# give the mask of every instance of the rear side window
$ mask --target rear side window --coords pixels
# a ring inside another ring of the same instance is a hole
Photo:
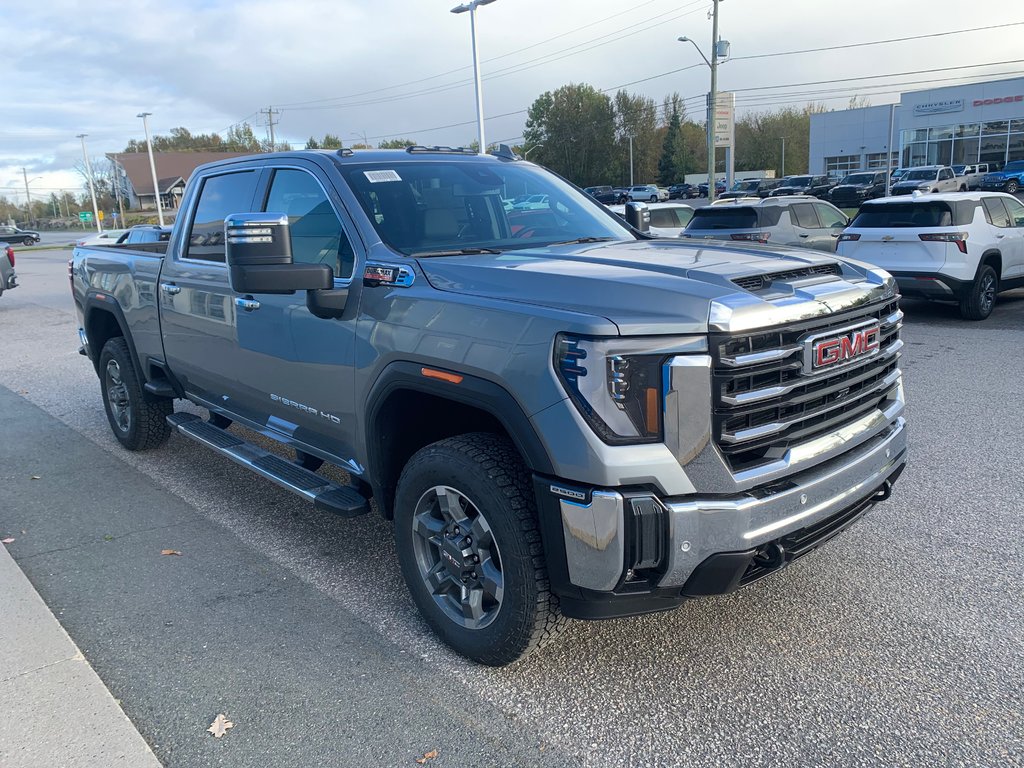
[[[986,217],[992,225],[1001,228],[1008,228],[1012,226],[1010,218],[1000,198],[983,198],[983,203],[986,213]]]
[[[690,218],[689,211],[679,208],[651,209],[651,225],[656,227],[673,228],[681,227],[686,225]]]
[[[223,263],[225,259],[224,228],[224,219],[232,213],[251,212],[257,177],[256,171],[239,172],[204,178],[189,235],[187,258]]]
[[[798,226],[803,228],[816,229],[822,227],[811,204],[796,204],[790,207],[794,223]]]
[[[1014,227],[1024,227],[1024,206],[1016,200],[1007,198],[1000,198],[1006,207]]]
[[[757,211],[751,207],[708,207],[695,210],[692,218],[686,230],[723,230],[756,228],[758,224]]]
[[[851,226],[857,228],[922,228],[950,226],[954,224],[953,211],[947,202],[929,202],[927,203],[895,203],[871,204],[863,206]]]
[[[827,203],[814,203],[814,207],[817,212],[819,221],[823,227],[827,228],[844,227],[847,223],[847,218],[843,213]]]

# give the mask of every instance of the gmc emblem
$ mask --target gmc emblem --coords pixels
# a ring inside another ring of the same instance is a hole
[[[815,335],[804,340],[804,374],[814,374],[877,354],[880,347],[880,324],[876,321],[868,324],[863,324],[846,329]]]

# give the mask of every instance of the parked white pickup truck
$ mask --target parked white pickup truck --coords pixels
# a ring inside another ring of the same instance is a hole
[[[979,188],[981,179],[989,172],[990,168],[988,163],[981,163],[971,165],[959,164],[951,166],[957,179],[966,183],[969,190],[973,191]]]

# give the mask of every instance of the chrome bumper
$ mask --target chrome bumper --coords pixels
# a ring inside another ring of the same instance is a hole
[[[669,519],[664,572],[656,588],[681,588],[700,563],[712,555],[751,549],[827,519],[875,493],[906,462],[906,421],[899,416],[882,432],[836,458],[774,484],[729,497],[659,500]],[[563,498],[559,501],[570,581],[578,587],[610,593],[622,581],[627,543],[626,498],[618,491],[593,491],[588,504]]]
[[[18,287],[17,276],[16,272],[12,270],[8,276],[5,282],[6,282],[5,289],[12,289]]]

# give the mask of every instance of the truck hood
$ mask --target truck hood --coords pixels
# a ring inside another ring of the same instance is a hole
[[[615,324],[623,335],[707,332],[710,318],[733,314],[738,309],[747,316],[759,318],[750,328],[824,314],[866,299],[865,288],[891,288],[887,274],[808,250],[713,242],[689,243],[670,240],[645,241],[546,247],[491,254],[419,259],[419,265],[432,287],[444,291],[540,306],[604,318]],[[734,281],[784,273],[805,272],[794,279],[774,281],[768,291],[749,292]],[[841,274],[807,275],[809,269],[832,266]],[[765,322],[765,310],[771,310],[770,322]]]

